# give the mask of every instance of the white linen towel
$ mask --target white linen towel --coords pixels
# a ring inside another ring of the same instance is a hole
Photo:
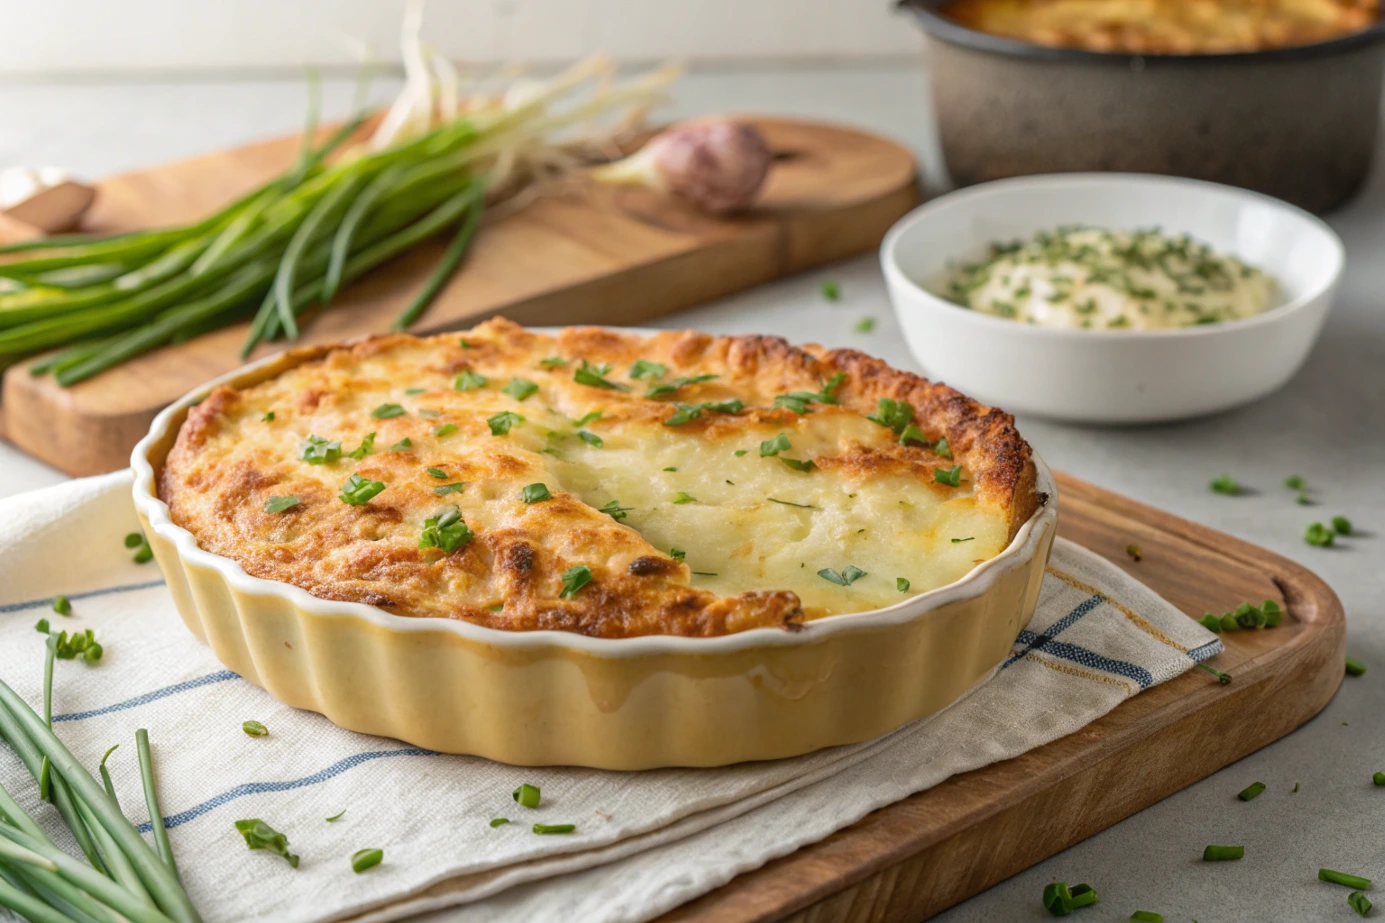
[[[128,817],[146,820],[133,744],[136,728],[150,730],[171,841],[188,891],[208,923],[319,923],[347,919],[376,923],[455,906],[437,919],[476,921],[644,921],[954,774],[1012,757],[1077,730],[1142,690],[1177,675],[1222,650],[1217,638],[1118,569],[1069,542],[1058,541],[1033,623],[994,675],[946,711],[877,740],[791,759],[706,770],[677,769],[624,773],[572,768],[525,769],[428,751],[339,729],[317,714],[290,709],[226,669],[182,625],[154,564],[135,565],[121,538],[136,527],[127,471],[19,496],[0,503],[0,676],[37,708],[41,699],[43,636],[33,630],[39,617],[61,630],[93,628],[106,653],[97,666],[60,660],[55,683],[55,729],[91,770],[110,745],[122,744],[108,763]],[[62,844],[72,843],[12,752],[0,743],[0,779]],[[248,850],[232,822],[257,817],[288,835],[299,869],[268,852]],[[543,804],[533,811],[514,804],[510,793],[522,781],[541,787]],[[383,864],[354,875],[349,857],[359,849],[383,848]],[[533,835],[532,823],[575,823],[571,835]],[[269,736],[252,739],[240,729],[246,719],[266,724]],[[58,593],[73,601],[68,619],[50,611]],[[495,816],[517,822],[492,828]]]

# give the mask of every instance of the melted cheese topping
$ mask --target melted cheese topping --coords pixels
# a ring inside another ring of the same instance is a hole
[[[1190,54],[1246,52],[1321,42],[1370,27],[1379,18],[1379,0],[957,0],[944,8],[944,14],[969,28],[1043,45],[1099,51],[1153,54]]]
[[[977,485],[987,457],[965,428],[938,429],[916,419],[929,444],[950,432],[958,452],[911,442],[849,405],[875,403],[847,370],[833,391],[840,404],[810,400],[803,412],[771,406],[779,393],[820,390],[833,365],[787,367],[766,362],[747,375],[721,341],[690,334],[665,334],[649,340],[579,330],[555,340],[495,321],[465,337],[387,338],[333,354],[241,391],[218,390],[194,408],[165,467],[161,491],[177,522],[194,533],[202,547],[238,560],[250,573],[292,582],[322,597],[370,602],[401,614],[463,618],[505,628],[561,628],[608,636],[655,633],[712,634],[884,607],[956,580],[1006,547],[1018,512]],[[454,552],[419,546],[429,520],[455,506],[473,537]],[[340,493],[353,475],[386,485],[363,504],[346,503]],[[340,457],[314,465],[300,457],[311,438],[341,443]],[[646,389],[692,375],[716,376],[660,398],[643,397]],[[582,359],[614,366],[600,378],[616,388],[578,381]],[[706,408],[686,422],[669,425],[681,408],[734,400],[745,407]],[[666,366],[660,375],[634,379],[632,355]],[[590,582],[565,595],[573,567],[590,570]],[[934,470],[956,466],[959,486],[938,483]],[[265,511],[272,496],[300,501],[283,512]],[[850,567],[865,572],[844,586],[818,573],[851,574]],[[791,448],[763,456],[761,442],[778,442],[782,433]],[[549,498],[526,502],[525,487],[543,484]],[[513,413],[507,433],[490,421]],[[814,464],[798,471],[782,458]]]

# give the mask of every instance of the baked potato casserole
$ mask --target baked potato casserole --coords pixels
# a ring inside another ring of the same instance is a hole
[[[1322,42],[1371,27],[1380,16],[1379,0],[956,0],[943,8],[943,15],[971,29],[1047,46],[1139,54],[1206,54],[1250,52]]]
[[[299,364],[255,385],[217,388],[189,411],[159,476],[159,497],[202,549],[234,560],[250,575],[293,584],[320,598],[366,603],[399,615],[458,619],[511,631],[557,629],[606,639],[660,634],[705,637],[764,627],[793,629],[816,617],[884,608],[957,580],[1003,550],[1040,503],[1032,454],[1008,414],[855,351],[793,346],[772,336],[718,337],[687,331],[642,335],[601,328],[568,328],[552,336],[494,319],[464,333],[422,338],[396,334],[312,351]]]

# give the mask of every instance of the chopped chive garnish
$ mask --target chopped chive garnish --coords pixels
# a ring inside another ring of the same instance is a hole
[[[672,502],[677,505],[687,504],[697,502],[696,498],[686,492],[680,491],[675,494]]]
[[[602,411],[593,411],[588,413],[574,423],[574,428],[580,428],[602,417]]]
[[[553,356],[544,359],[539,362],[540,367],[549,370],[565,366],[570,361],[560,356]]]
[[[1305,506],[1313,505],[1313,502],[1306,491],[1300,491],[1296,497],[1296,504]]]
[[[592,571],[587,565],[575,565],[565,571],[562,576],[563,589],[560,593],[561,598],[571,598],[592,580]]]
[[[1352,530],[1352,524],[1345,516],[1334,516],[1331,521],[1332,529],[1339,535],[1346,536],[1351,534]]]
[[[968,542],[974,540],[974,536],[970,537],[966,537],[962,538],[956,537],[950,539],[951,543],[959,543]]]
[[[371,412],[371,416],[377,419],[389,419],[401,416],[407,414],[405,408],[399,404],[395,403],[386,403],[377,407]]]
[[[671,558],[681,562],[685,560],[686,556],[686,553],[683,549],[676,548],[671,548],[669,553]]]
[[[49,634],[51,630],[51,626],[47,618],[40,618],[35,625],[35,631],[45,634]]]
[[[123,541],[124,545],[127,549],[132,549],[140,546],[145,540],[143,533],[139,532],[126,534]]]
[[[255,737],[260,737],[267,736],[269,733],[265,725],[260,722],[252,720],[243,721],[242,728],[243,732],[248,736]]]
[[[341,458],[341,441],[332,441],[310,434],[305,442],[300,446],[298,457],[309,464],[313,465],[333,463]],[[131,547],[128,542],[127,536],[127,547]]]
[[[523,501],[527,504],[545,501],[552,499],[552,495],[546,485],[542,483],[534,483],[524,487],[521,494]]]
[[[301,502],[300,498],[293,496],[282,496],[272,495],[265,504],[263,508],[266,513],[280,513],[299,505]]]
[[[332,816],[325,819],[326,822],[331,823],[335,822],[341,819],[347,811],[344,808],[344,810],[335,815]]]
[[[748,454],[748,450],[744,449],[738,449],[733,452],[734,457],[742,457],[747,454]]]
[[[389,452],[397,452],[406,450],[412,448],[412,443],[411,438],[406,437],[389,447]]]
[[[1370,888],[1371,880],[1363,877],[1340,872],[1328,869],[1318,869],[1318,879],[1325,882],[1333,883],[1360,890]]]
[[[353,474],[341,488],[339,494],[341,500],[351,505],[364,505],[384,490],[387,486],[384,482]]]
[[[939,438],[933,446],[933,452],[943,458],[951,460],[953,457],[949,440],[945,436]]]
[[[836,280],[828,279],[821,283],[820,290],[822,297],[826,300],[832,302],[836,302],[840,300],[841,296],[841,289],[840,284]]]
[[[459,341],[459,346],[463,349],[469,349],[473,348],[473,347],[466,338],[461,338]]]
[[[604,447],[604,440],[599,436],[587,430],[583,429],[578,431],[577,436],[584,442],[597,448]]]
[[[1212,480],[1209,484],[1209,488],[1214,492],[1226,495],[1237,495],[1241,493],[1242,489],[1238,482],[1228,475],[1224,474]]]
[[[1231,675],[1227,673],[1218,670],[1205,663],[1197,663],[1196,667],[1212,674],[1217,678],[1220,684],[1225,685],[1229,684],[1233,679]]]
[[[1262,793],[1266,788],[1265,784],[1260,782],[1255,782],[1237,794],[1237,798],[1242,801],[1247,802],[1252,800]]]
[[[355,873],[360,874],[378,865],[382,862],[384,854],[382,850],[377,848],[358,850],[351,858],[351,865]]]
[[[276,417],[276,413],[273,411],[268,411],[261,418],[262,422],[273,422]]]
[[[1204,849],[1203,861],[1229,861],[1242,859],[1244,855],[1244,846],[1225,846],[1209,845]]]
[[[574,373],[574,381],[579,384],[595,387],[626,392],[631,390],[629,386],[607,380],[605,376],[609,374],[611,369],[609,364],[593,365],[582,359],[580,368]]]
[[[53,598],[51,606],[52,610],[56,613],[63,616],[70,616],[72,612],[71,601],[64,595],[59,595]]]
[[[627,517],[628,513],[632,508],[621,507],[618,500],[613,499],[599,509],[600,511],[609,515],[618,522],[622,521]]]
[[[934,468],[934,482],[954,487],[960,486],[961,465],[955,465],[948,469]]]
[[[1372,779],[1374,785],[1379,786],[1385,786],[1385,772],[1378,771],[1373,774]]]
[[[1198,621],[1206,628],[1214,633],[1220,633],[1222,630],[1222,621],[1220,617],[1212,613],[1208,612],[1203,614]]]
[[[433,489],[433,493],[438,496],[444,496],[464,490],[467,482],[454,482],[454,483],[438,486]]]
[[[515,377],[501,389],[502,392],[522,402],[539,391],[539,386],[531,381]]]
[[[261,820],[256,819],[234,821],[234,825],[244,838],[249,849],[254,850],[266,850],[282,857],[295,869],[299,864],[299,857],[288,852],[288,839],[286,835],[277,831]]]
[[[707,402],[699,404],[675,403],[675,413],[663,422],[665,426],[678,426],[689,422],[700,417],[704,410],[725,413],[736,413],[743,409],[743,402],[738,399],[719,402]]]
[[[92,628],[79,632],[74,632],[70,637],[66,631],[62,631],[55,635],[50,635],[49,642],[57,659],[75,659],[80,658],[88,665],[93,665],[103,657],[104,649],[96,640]]]
[[[930,442],[918,426],[910,422],[904,427],[899,436],[899,444],[906,445],[913,442],[931,446]]]
[[[458,431],[458,426],[453,423],[447,423],[437,427],[433,431],[433,435],[437,437],[444,437],[452,434]]]
[[[489,823],[489,827],[495,828],[512,822],[507,818],[501,817],[493,818]]]
[[[1096,892],[1088,884],[1080,884],[1070,889],[1066,882],[1055,882],[1045,887],[1042,897],[1043,906],[1054,916],[1066,916],[1076,909],[1096,903],[1098,899]]]
[[[861,334],[866,334],[870,333],[874,330],[876,323],[875,318],[867,316],[857,321],[853,328],[854,332]]]
[[[1164,917],[1159,913],[1151,911],[1138,910],[1133,913],[1129,919],[1135,923],[1163,923]]]
[[[791,449],[790,441],[785,433],[780,433],[774,439],[762,441],[759,449],[761,457],[777,456],[781,451],[787,451]]]
[[[528,808],[536,808],[539,806],[541,793],[539,788],[524,782],[512,794],[513,800],[522,806]]]
[[[1132,543],[1127,545],[1125,550],[1127,555],[1134,561],[1138,562],[1142,560],[1142,551],[1140,546]]]
[[[665,467],[662,471],[669,472],[677,472],[679,468],[675,467]]]
[[[663,364],[642,359],[639,359],[633,364],[628,373],[629,377],[633,379],[656,379],[662,377],[668,373],[668,368]]]
[[[690,573],[695,576],[710,577],[718,577],[718,574],[714,572],[703,572],[691,571]]]
[[[1304,535],[1305,542],[1310,545],[1320,547],[1328,547],[1333,545],[1335,540],[1335,533],[1320,522],[1313,522],[1307,528]]]
[[[813,505],[796,503],[771,497],[766,497],[768,501],[778,504],[797,508],[819,510],[820,508]]]
[[[825,568],[817,572],[820,577],[840,586],[848,586],[868,573],[852,565],[848,565],[839,572],[833,569]]]
[[[878,402],[876,413],[865,418],[893,430],[896,434],[901,434],[913,420],[914,412],[912,405],[907,402],[881,398]]]
[[[455,378],[454,383],[454,389],[458,391],[465,391],[483,388],[487,382],[486,378],[469,369],[464,371]]]
[[[1367,668],[1365,663],[1348,655],[1345,659],[1345,673],[1352,676],[1360,676],[1366,674]]]
[[[504,603],[499,603],[487,607],[487,610],[491,612],[499,612],[503,611],[504,607]]]
[[[1350,907],[1361,916],[1366,916],[1373,906],[1371,901],[1367,898],[1365,894],[1358,890],[1351,893],[1348,897],[1347,902]]]
[[[649,398],[663,397],[674,393],[686,386],[713,380],[720,376],[713,374],[700,374],[693,376],[681,377],[665,383],[651,385],[645,392],[644,397]]]
[[[448,473],[438,467],[426,467],[426,472],[433,477],[439,479],[448,479]]]
[[[1305,479],[1298,475],[1292,475],[1285,478],[1283,483],[1286,488],[1297,491],[1306,489],[1306,483]]]
[[[548,825],[535,823],[532,828],[532,832],[536,834],[564,834],[573,833],[576,829],[574,824],[564,824]]]
[[[488,418],[487,421],[492,435],[499,436],[508,434],[514,425],[525,422],[525,417],[510,411],[503,411]]]
[[[426,393],[426,389],[421,387],[413,387],[406,389],[404,393],[409,396],[417,396]]]
[[[458,508],[453,506],[426,520],[420,537],[419,549],[438,548],[450,555],[473,538],[474,534],[462,518]]]
[[[357,448],[348,453],[346,453],[348,457],[358,460],[363,459],[366,455],[371,454],[374,450],[374,444],[376,437],[376,432],[370,432],[365,435]]]
[[[1293,793],[1297,793],[1300,791],[1301,783],[1296,781],[1294,786]]]
[[[896,586],[898,591],[903,592],[908,592],[910,588],[910,580],[901,577],[896,579]]]
[[[789,467],[797,471],[804,472],[808,472],[814,470],[816,466],[815,462],[810,459],[803,460],[786,458],[781,456],[779,460]]]

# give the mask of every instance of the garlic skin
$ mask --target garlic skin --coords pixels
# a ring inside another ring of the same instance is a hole
[[[724,118],[715,118],[679,124],[656,136],[635,154],[592,171],[591,176],[601,182],[638,184],[676,195],[697,209],[712,214],[727,214],[748,208],[758,196],[769,170],[772,154],[761,133],[751,125]]]

